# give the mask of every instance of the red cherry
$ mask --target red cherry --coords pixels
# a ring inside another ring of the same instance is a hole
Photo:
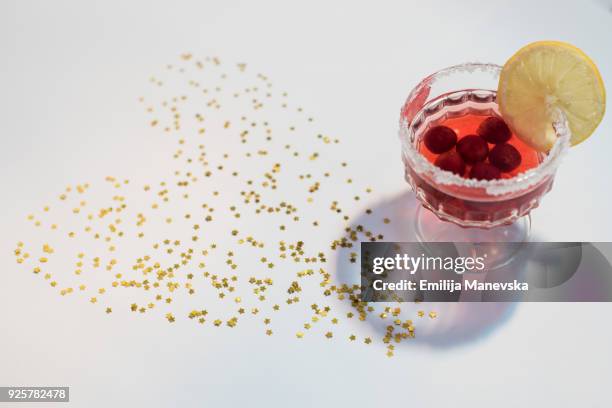
[[[509,172],[513,170],[519,166],[521,162],[522,158],[520,152],[513,146],[507,143],[497,144],[491,151],[489,155],[489,161],[503,172]]]
[[[509,128],[505,122],[501,119],[497,117],[487,117],[480,125],[476,133],[483,138],[488,142],[493,144],[497,144],[507,142],[511,138],[512,134]]]
[[[448,151],[454,147],[457,141],[457,135],[453,130],[445,126],[435,126],[427,131],[423,139],[427,149],[436,154],[440,154]]]
[[[459,154],[455,151],[451,151],[438,156],[435,162],[435,165],[442,169],[456,174],[462,176],[465,171],[465,164],[463,160]]]
[[[474,179],[481,180],[490,180],[497,179],[501,178],[501,174],[500,170],[496,167],[488,163],[481,162],[474,164],[470,171],[469,177]]]
[[[469,135],[462,138],[457,144],[457,151],[461,156],[466,163],[471,164],[477,163],[485,160],[489,152],[488,144],[484,139],[476,135]]]

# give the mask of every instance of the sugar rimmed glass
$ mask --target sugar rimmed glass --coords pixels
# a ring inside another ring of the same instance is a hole
[[[560,112],[554,112],[553,127],[557,136],[557,141],[549,152],[539,154],[539,165],[511,178],[492,180],[478,180],[466,178],[440,169],[425,158],[418,148],[426,131],[442,118],[457,116],[470,109],[500,116],[496,100],[496,91],[501,67],[494,64],[466,63],[441,70],[423,79],[411,92],[401,110],[399,135],[402,143],[402,158],[405,165],[405,177],[422,205],[415,215],[415,231],[418,240],[422,242],[444,241],[453,242],[493,241],[522,242],[528,240],[530,231],[529,213],[540,204],[541,198],[551,189],[556,171],[562,157],[569,147],[570,131],[564,115]]]

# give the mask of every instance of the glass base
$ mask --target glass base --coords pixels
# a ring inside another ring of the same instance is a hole
[[[415,234],[418,241],[427,249],[427,242],[469,243],[473,245],[462,245],[463,252],[462,256],[478,257],[487,254],[486,266],[488,270],[496,269],[508,265],[516,256],[524,243],[529,241],[531,226],[530,214],[522,217],[513,223],[488,229],[470,227],[466,228],[440,219],[431,211],[421,205],[417,207],[414,219],[415,223]],[[515,243],[517,245],[501,245],[499,244]]]

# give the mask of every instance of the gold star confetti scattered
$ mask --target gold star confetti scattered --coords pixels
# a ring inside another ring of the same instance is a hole
[[[400,308],[360,301],[360,281],[343,282],[331,271],[332,250],[347,261],[359,278],[357,249],[361,241],[381,241],[385,236],[377,231],[375,209],[359,207],[373,190],[354,178],[344,154],[341,140],[320,130],[306,108],[294,103],[287,92],[278,92],[265,74],[253,74],[245,63],[226,66],[218,57],[199,58],[184,52],[176,63],[167,65],[164,73],[150,78],[151,95],[140,97],[149,131],[175,146],[159,168],[170,168],[164,179],[132,180],[109,175],[98,183],[81,183],[63,187],[54,201],[27,215],[26,221],[34,227],[32,237],[44,236],[44,243],[29,244],[22,239],[13,250],[16,262],[49,282],[63,296],[81,296],[93,304],[117,300],[124,303],[118,310],[163,317],[171,323],[184,318],[206,329],[211,324],[221,330],[231,330],[253,317],[265,328],[265,334],[271,337],[276,320],[264,315],[270,313],[279,316],[299,310],[309,312],[306,322],[295,322],[305,330],[321,329],[326,339],[338,337],[355,341],[358,336],[341,330],[354,330],[367,322],[382,319],[390,325],[379,340],[390,345],[414,337],[415,327]],[[344,228],[332,242],[321,242],[319,230],[332,223],[322,216],[336,217]],[[356,225],[355,219],[365,214],[373,221]],[[268,240],[257,236],[264,227]],[[302,339],[305,332],[297,330],[295,338]],[[365,345],[375,342],[370,336],[365,338]],[[393,355],[395,349],[387,347],[387,354]],[[429,316],[433,320],[438,314],[430,311]],[[102,311],[115,314],[109,306]],[[382,224],[392,223],[385,216]],[[59,261],[64,256],[72,262]]]

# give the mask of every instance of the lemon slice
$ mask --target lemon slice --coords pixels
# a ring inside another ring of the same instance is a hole
[[[555,41],[543,41],[530,44],[522,48],[508,60],[501,71],[497,95],[497,100],[502,116],[516,135],[526,143],[539,151],[549,151],[557,137],[552,125],[559,110],[565,114],[571,131],[571,144],[575,145],[585,140],[591,135],[602,119],[605,111],[605,90],[599,71],[591,59],[579,49],[569,44]]]

